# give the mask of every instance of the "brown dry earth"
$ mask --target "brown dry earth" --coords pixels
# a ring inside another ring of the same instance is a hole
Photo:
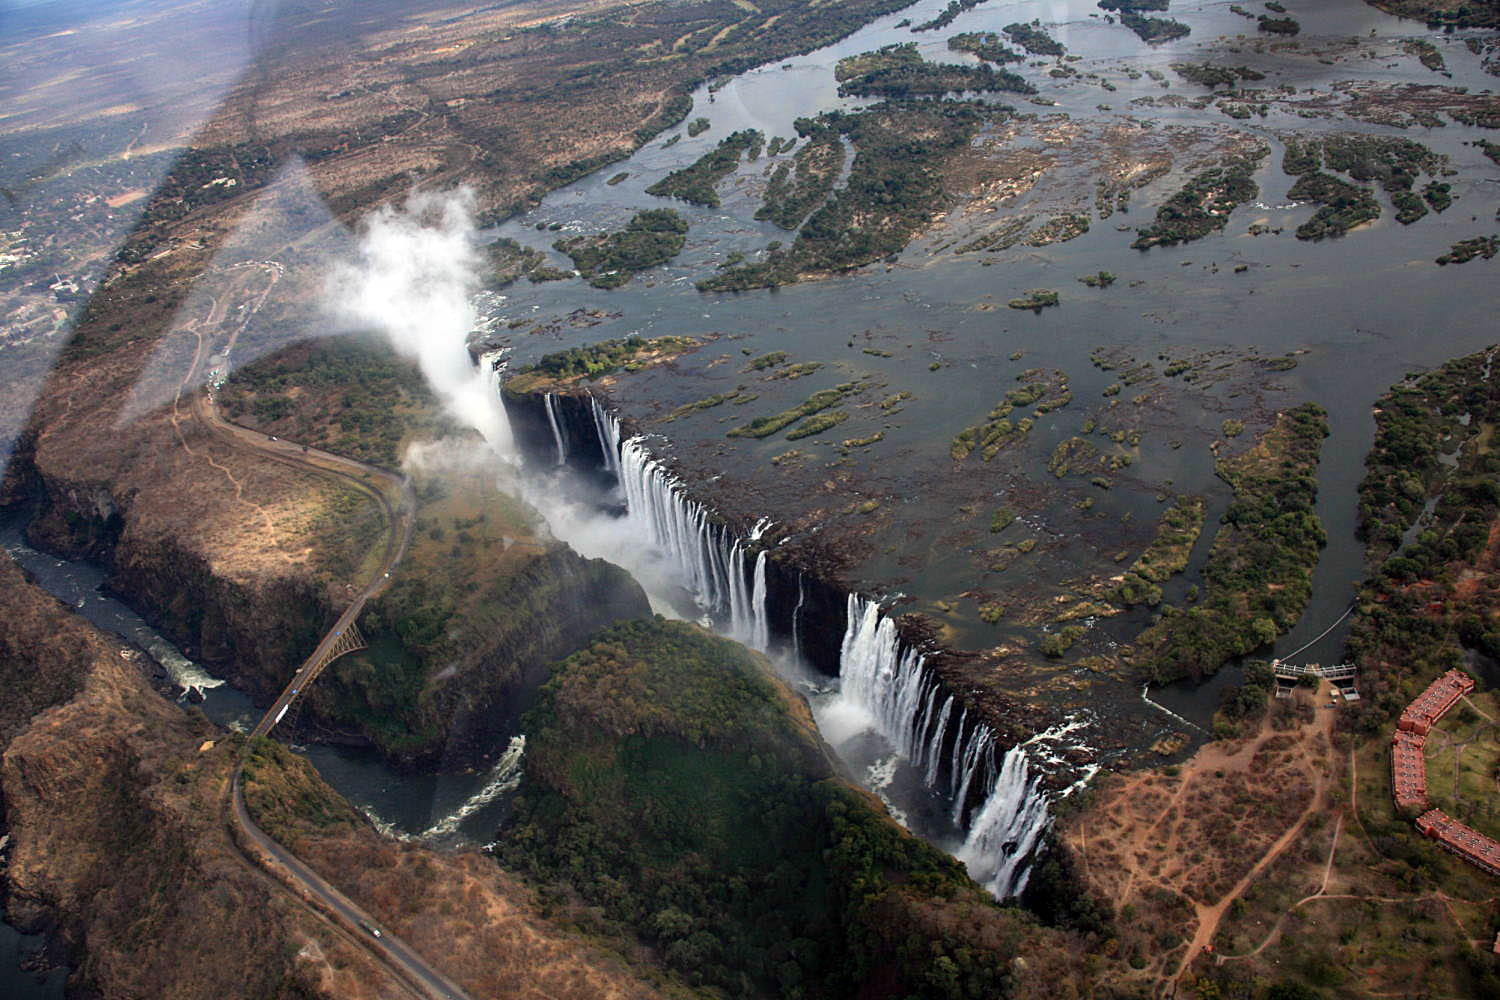
[[[408,996],[407,990],[371,959],[360,942],[309,909],[241,855],[224,821],[223,798],[238,750],[199,714],[185,712],[153,691],[141,671],[142,655],[97,632],[32,584],[8,558],[0,563],[0,580],[10,612],[0,623],[0,674],[9,692],[0,735],[7,742],[0,771],[10,845],[8,915],[23,923],[57,928],[83,952],[77,976],[104,995],[175,998],[318,995],[359,1000]],[[537,917],[526,889],[476,852],[448,854],[384,840],[300,762],[271,779],[302,791],[305,785],[349,821],[333,831],[305,830],[294,846],[341,887],[476,997],[625,998],[657,995],[618,963]]]
[[[7,613],[0,622],[0,666],[7,692],[6,741],[0,778],[11,848],[6,880],[8,918],[24,924],[58,929],[69,944],[81,949],[74,979],[106,996],[184,998],[235,996],[405,998],[406,990],[366,956],[363,948],[323,922],[241,858],[224,825],[219,802],[234,760],[227,746],[200,748],[219,733],[200,716],[187,714],[152,691],[141,671],[142,654],[105,637],[40,590],[8,558],[0,562],[0,586],[6,594]],[[23,717],[26,709],[42,709],[33,719]]]
[[[1066,821],[1059,834],[1078,859],[1086,885],[1128,919],[1121,921],[1122,952],[1138,946],[1147,965],[1125,976],[1169,994],[1210,945],[1226,911],[1302,833],[1309,820],[1326,805],[1325,796],[1339,769],[1330,739],[1337,712],[1327,707],[1327,690],[1316,697],[1298,692],[1299,707],[1273,705],[1259,731],[1247,738],[1210,742],[1172,774],[1158,770],[1110,776],[1097,787],[1088,807]],[[1163,949],[1154,944],[1171,935],[1186,943]],[[1287,720],[1279,727],[1272,722],[1279,716]]]

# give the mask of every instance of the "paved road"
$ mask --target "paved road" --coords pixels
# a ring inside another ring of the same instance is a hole
[[[205,392],[193,400],[192,415],[215,436],[283,463],[337,479],[372,497],[381,505],[388,527],[384,556],[372,579],[362,588],[253,730],[252,737],[266,736],[279,720],[282,711],[327,666],[327,653],[356,620],[368,601],[388,587],[391,575],[407,551],[414,524],[415,496],[409,480],[388,471],[315,449],[277,439],[225,421]],[[471,1000],[467,994],[425,961],[405,943],[385,930],[377,937],[366,928],[377,926],[373,918],[257,827],[250,816],[243,800],[241,771],[237,767],[232,780],[228,819],[262,856],[258,859],[332,922],[341,927],[419,995],[432,1000]]]
[[[309,447],[271,437],[224,420],[206,394],[198,394],[193,403],[193,416],[217,437],[285,464],[340,480],[379,502],[388,525],[385,555],[371,580],[361,589],[254,728],[252,737],[268,736],[284,710],[328,665],[328,653],[362,612],[367,602],[385,590],[393,572],[406,553],[414,525],[415,497],[410,481],[389,471]]]
[[[380,958],[401,979],[423,996],[435,1000],[470,1000],[468,994],[426,963],[403,941],[382,928],[378,938],[366,928],[378,926],[373,917],[319,876],[257,827],[249,815],[243,799],[241,774],[237,768],[232,783],[230,818],[241,832],[270,863],[266,867],[280,867],[279,875],[294,884],[307,899],[358,938],[365,948]]]

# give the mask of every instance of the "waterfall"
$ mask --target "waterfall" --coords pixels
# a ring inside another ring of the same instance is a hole
[[[855,594],[847,598],[847,624],[840,655],[841,699],[872,720],[874,728],[924,777],[928,786],[949,795],[954,825],[968,833],[958,855],[975,879],[1001,898],[1019,893],[1026,883],[1029,859],[1049,823],[1048,798],[1022,747],[1001,751],[994,732],[962,706],[955,719],[955,695],[945,692],[921,654],[901,643],[893,620],[882,614],[878,602]],[[680,480],[650,453],[642,436],[624,438],[619,420],[591,395],[590,407],[606,470],[616,474],[628,521],[639,534],[666,557],[697,604],[732,637],[764,653],[770,646],[767,594],[768,552],[761,547],[750,565],[750,550],[771,523],[763,519],[742,539],[713,519],[706,507],[690,497]],[[545,402],[561,465],[567,454],[550,393]],[[806,593],[799,575],[798,601],[792,615],[793,650],[799,649],[798,628]]]
[[[996,768],[997,741],[993,729],[979,721],[970,724],[967,706],[961,710],[950,747],[947,738],[955,698],[945,694],[919,652],[903,647],[891,618],[882,615],[876,602],[855,594],[848,597],[848,622],[840,657],[841,696],[867,713],[877,729],[912,766],[922,772],[929,787],[938,788],[944,763],[948,769],[948,790],[954,824],[968,833],[958,855],[973,876],[999,898],[1018,894],[1027,882],[1027,861],[1048,824],[1048,796],[1040,789],[1040,778],[1030,776],[1028,754],[1020,747],[1009,748]],[[971,797],[982,792],[983,802],[973,811],[966,810]]]
[[[967,867],[971,875],[998,898],[1019,895],[1024,889],[1030,873],[1026,863],[1049,823],[1047,796],[1039,789],[1040,776],[1030,776],[1027,754],[1019,747],[1012,747],[1006,753],[990,794],[972,820],[966,840],[956,855]]]
[[[767,552],[763,548],[757,557],[754,573],[750,607],[750,624],[751,628],[749,644],[754,648],[764,651],[769,648],[769,624],[765,612],[767,591],[766,574]]]
[[[557,454],[556,465],[563,466],[566,462],[566,450],[556,411],[556,394],[548,392],[543,394],[544,406],[554,440]]]
[[[618,418],[602,406],[597,398],[590,392],[589,399],[592,413],[602,452],[604,471],[618,477],[621,440],[621,430]]]
[[[805,587],[802,575],[799,571],[798,576],[798,599],[791,618],[792,651],[794,660],[801,660],[801,653],[799,627],[800,616],[805,599]]]
[[[748,545],[724,526],[714,523],[707,508],[688,497],[679,480],[651,455],[640,437],[633,437],[618,444],[617,474],[628,518],[673,563],[698,607],[722,622],[730,635],[763,653],[769,650],[770,638],[766,606],[766,551],[758,553],[753,571],[747,570]],[[600,440],[607,454],[618,438],[619,426],[613,419],[598,425],[613,436]]]
[[[507,367],[505,356],[510,349],[502,348],[481,354],[479,365],[480,378],[488,379],[491,390],[490,394],[494,439],[489,441],[491,448],[505,460],[511,462],[518,461],[513,433],[506,408],[503,404],[501,390]]]

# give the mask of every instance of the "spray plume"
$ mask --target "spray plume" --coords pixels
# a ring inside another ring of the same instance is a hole
[[[454,418],[478,431],[498,454],[513,457],[514,448],[509,427],[490,374],[473,363],[466,343],[478,320],[471,300],[478,287],[478,254],[474,244],[473,194],[468,188],[443,193],[413,192],[402,207],[383,206],[368,219],[360,236],[357,263],[337,265],[328,281],[333,310],[341,319],[381,330],[399,354],[417,361],[428,383]]]

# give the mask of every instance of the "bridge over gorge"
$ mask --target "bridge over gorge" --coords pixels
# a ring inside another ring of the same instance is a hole
[[[252,737],[266,736],[284,717],[294,701],[330,663],[345,655],[367,647],[367,643],[357,627],[356,620],[365,603],[365,598],[360,598],[350,607],[300,668],[278,698],[262,717],[252,732]]]

